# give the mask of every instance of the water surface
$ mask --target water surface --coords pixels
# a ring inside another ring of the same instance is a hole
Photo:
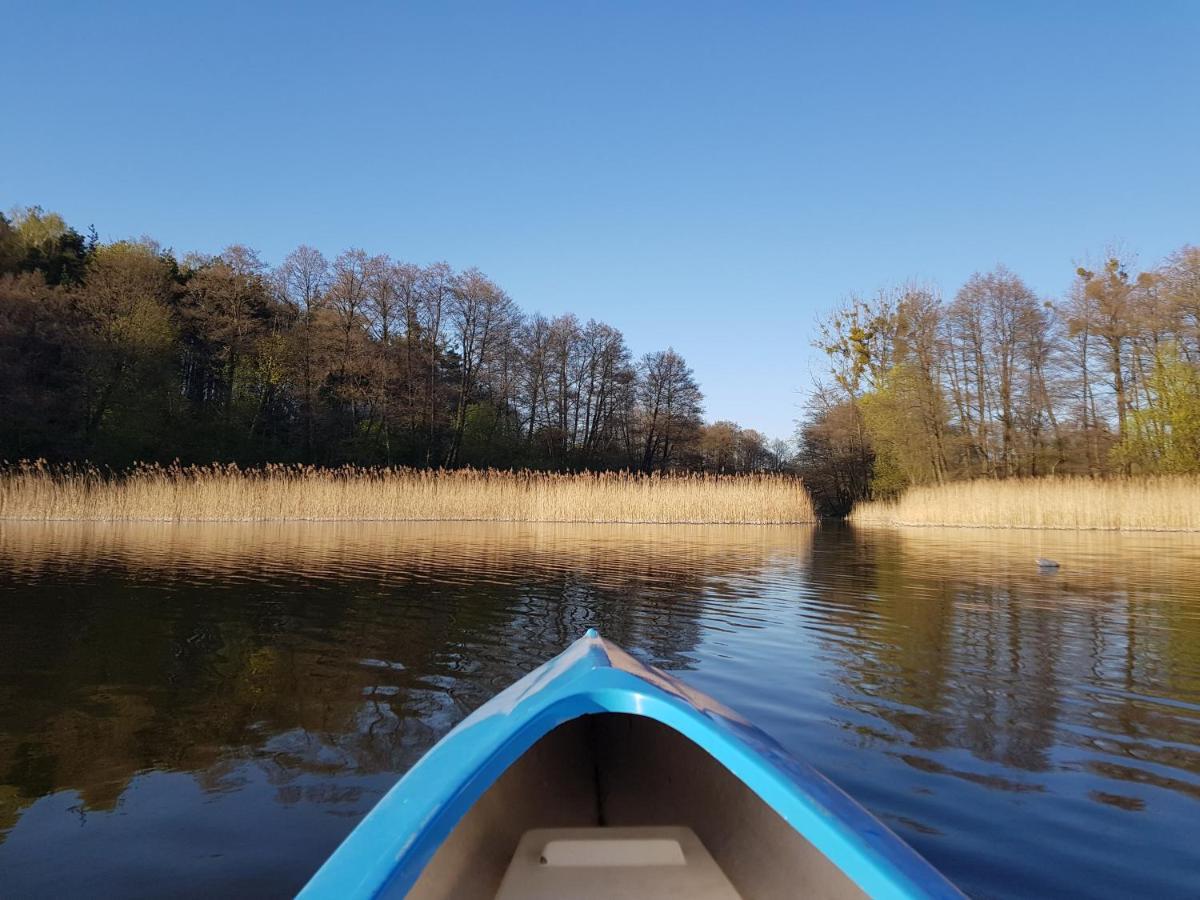
[[[973,896],[1196,896],[1200,889],[1200,541],[1189,537],[928,530],[440,524],[173,525],[44,525],[0,523],[0,895],[287,895],[295,890],[401,773],[469,711],[592,626],[648,662],[672,670],[745,715],[846,789]],[[1037,555],[1060,560],[1056,574],[1038,572]]]

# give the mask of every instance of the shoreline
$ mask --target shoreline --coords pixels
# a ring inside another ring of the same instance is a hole
[[[310,524],[407,524],[434,523],[595,525],[720,527],[737,526],[772,527],[816,526],[822,523],[815,519],[773,520],[730,519],[678,520],[650,519],[550,519],[459,517],[454,518],[414,517],[373,518],[357,517],[283,517],[261,518],[210,518],[194,517],[178,518],[156,517],[72,517],[0,516],[0,524],[160,524],[164,525],[187,524],[283,524],[287,523]]]
[[[903,522],[891,521],[851,522],[848,518],[846,523],[856,528],[869,529],[911,529],[980,530],[1037,532],[1057,532],[1061,533],[1074,532],[1120,534],[1200,534],[1200,528],[1138,527],[1120,527],[1077,525],[1015,525],[926,522]]]

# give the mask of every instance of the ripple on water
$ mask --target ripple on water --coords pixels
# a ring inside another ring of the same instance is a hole
[[[213,894],[236,882],[275,892],[294,890],[395,778],[469,711],[591,627],[733,706],[834,779],[974,895],[1192,895],[1200,865],[1200,656],[1200,541],[1178,536],[778,528],[549,526],[432,523],[86,526],[4,523],[0,536],[0,866],[15,893],[69,893],[102,882],[118,893],[156,883],[162,867],[128,850],[141,844],[189,858],[188,883]],[[1036,570],[1039,555],[1062,563],[1053,575]]]

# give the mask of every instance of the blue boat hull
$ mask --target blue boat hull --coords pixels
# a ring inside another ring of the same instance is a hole
[[[432,861],[460,823],[472,824],[471,811],[529,751],[589,722],[603,722],[612,743],[645,741],[649,759],[651,743],[675,740],[681,745],[658,753],[668,771],[641,777],[640,793],[655,790],[659,781],[678,780],[687,791],[687,773],[710,766],[757,804],[770,809],[769,818],[794,832],[796,850],[784,849],[777,836],[751,845],[743,835],[733,853],[775,847],[780,871],[799,865],[794,857],[810,852],[825,871],[798,871],[788,877],[810,881],[825,896],[920,897],[962,897],[947,880],[887,828],[817,772],[789,756],[776,742],[732,711],[664,672],[645,666],[591,630],[562,653],[493,698],[453,729],[394,786],[318,871],[300,894],[306,898],[404,896],[417,885]],[[754,889],[756,865],[746,864],[742,896],[779,892]],[[503,836],[492,854],[512,854],[515,837]],[[692,768],[673,779],[672,760],[693,759]],[[739,813],[739,822],[768,822],[764,815]],[[564,789],[556,789],[537,802],[551,804]],[[641,755],[619,747],[614,751],[630,759]],[[727,787],[721,803],[738,802]],[[683,742],[699,748],[689,756]],[[601,808],[598,824],[629,824],[606,822]],[[437,889],[417,892],[437,896]]]

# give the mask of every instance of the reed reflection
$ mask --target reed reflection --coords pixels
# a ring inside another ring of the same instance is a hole
[[[198,892],[293,892],[403,770],[469,711],[593,626],[653,665],[687,671],[689,680],[751,718],[866,804],[973,895],[1060,895],[1080,890],[1097,896],[1186,895],[1200,866],[1200,848],[1190,837],[1200,804],[1200,541],[1184,536],[807,528],[514,525],[454,523],[74,526],[7,523],[0,529],[0,869],[17,893],[80,893],[102,875],[115,894],[178,884],[182,865]],[[1061,561],[1053,575],[1037,570],[1037,556]]]
[[[8,574],[0,655],[0,686],[7,710],[0,722],[0,773],[4,773],[0,828],[11,828],[28,802],[57,791],[77,790],[82,810],[112,810],[135,774],[149,770],[193,772],[214,791],[233,765],[251,758],[283,786],[302,772],[334,779],[304,799],[320,803],[322,789],[342,803],[335,779],[343,773],[401,772],[465,714],[593,625],[662,667],[685,668],[699,639],[708,583],[761,568],[765,559],[806,553],[811,531],[805,529],[613,527],[448,524],[290,525],[269,526],[0,526],[0,569]]]

